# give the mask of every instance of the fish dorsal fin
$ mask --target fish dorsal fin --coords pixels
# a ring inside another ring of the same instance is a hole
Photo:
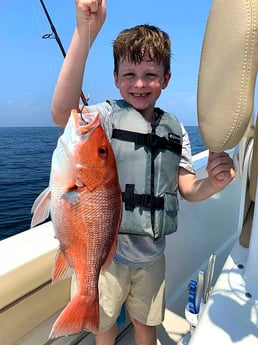
[[[40,223],[41,223],[48,218],[50,209],[50,199],[51,193],[49,187],[47,187],[36,199],[33,204],[31,212],[33,213],[33,216],[31,222],[31,227],[33,227]]]

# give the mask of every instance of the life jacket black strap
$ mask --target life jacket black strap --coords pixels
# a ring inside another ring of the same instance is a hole
[[[154,133],[146,133],[148,134],[134,132],[125,130],[117,129],[113,129],[112,138],[120,139],[121,140],[130,142],[134,142],[135,144],[148,146],[152,148],[166,149],[170,150],[179,154],[181,154],[182,148],[182,146],[180,142],[180,137],[174,134],[170,133],[169,135],[169,139],[164,138],[166,137],[161,137]]]
[[[138,194],[134,193],[134,189],[135,185],[133,184],[126,184],[125,188],[125,192],[122,193],[122,199],[125,204],[125,210],[132,211],[133,211],[135,207],[144,207],[154,209],[163,209],[164,207],[164,198],[162,197],[151,196],[150,194]]]

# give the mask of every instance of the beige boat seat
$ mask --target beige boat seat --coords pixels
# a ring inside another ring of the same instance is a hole
[[[239,240],[241,245],[247,248],[249,247],[253,218],[254,211],[255,199],[257,188],[258,163],[258,118],[257,116],[254,135],[253,144],[253,150],[250,169],[250,174],[249,172],[250,177],[249,186],[248,190],[250,199],[250,203],[247,210]]]
[[[208,20],[202,50],[198,83],[198,120],[204,143],[210,151],[218,152],[233,148],[242,141],[249,128],[253,123],[254,95],[258,64],[258,0],[251,1],[219,0],[214,0],[212,6]],[[250,181],[246,184],[247,192],[251,200],[240,237],[240,243],[248,248],[250,238],[257,182],[258,160],[258,125],[256,120],[250,177]]]

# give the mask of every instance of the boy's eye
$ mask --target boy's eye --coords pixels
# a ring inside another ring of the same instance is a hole
[[[147,73],[147,75],[146,73],[147,77],[156,77],[156,74],[154,73]]]
[[[132,73],[127,73],[123,75],[125,76],[123,77],[131,77],[135,75]]]
[[[154,73],[147,73],[146,72],[145,77],[155,77],[158,76]],[[128,73],[124,74],[124,77],[133,77],[136,75],[133,73]]]

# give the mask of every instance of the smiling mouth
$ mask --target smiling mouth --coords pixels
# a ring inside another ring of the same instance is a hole
[[[137,98],[145,98],[150,94],[148,93],[132,93],[133,96]]]

